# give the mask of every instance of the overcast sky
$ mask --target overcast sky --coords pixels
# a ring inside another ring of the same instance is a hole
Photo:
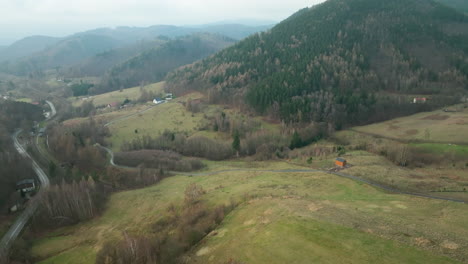
[[[227,20],[252,19],[267,21],[281,21],[299,9],[316,4],[324,0],[177,0],[0,0],[0,44],[7,44],[12,41],[30,35],[41,35],[62,36],[86,30],[102,27],[129,26],[147,26],[159,24],[186,25],[203,24]]]

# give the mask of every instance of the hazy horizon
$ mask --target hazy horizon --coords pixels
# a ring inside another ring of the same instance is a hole
[[[271,21],[280,22],[301,8],[312,6],[325,0],[292,0],[287,3],[283,1],[273,1],[261,0],[255,1],[241,0],[233,1],[195,0],[188,1],[184,0],[102,0],[97,3],[93,0],[73,0],[65,4],[58,0],[20,0],[16,1],[0,0],[2,7],[0,11],[0,25],[2,33],[0,37],[0,45],[9,45],[13,42],[29,36],[40,35],[56,37],[61,37],[84,31],[100,28],[113,28],[121,26],[138,27],[144,27],[163,24],[180,26],[209,24],[224,21]]]

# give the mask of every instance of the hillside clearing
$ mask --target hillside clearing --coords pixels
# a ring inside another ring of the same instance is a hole
[[[458,112],[445,112],[441,110],[419,113],[414,115],[393,119],[385,122],[353,128],[357,131],[368,133],[391,138],[407,140],[416,140],[450,143],[468,143],[468,112],[468,108],[459,107],[450,107],[462,110]]]
[[[224,113],[229,117],[231,122],[239,124],[249,122],[255,123],[257,129],[272,131],[278,129],[278,125],[269,123],[265,121],[259,116],[248,116],[235,109],[226,109],[218,105],[214,105],[202,104],[201,110],[193,112],[187,110],[186,103],[192,101],[203,99],[203,94],[194,92],[188,94],[171,101],[155,106],[147,111],[118,120],[120,116],[110,113],[106,114],[106,119],[110,121],[107,117],[114,116],[116,121],[108,126],[112,134],[109,140],[112,150],[119,151],[125,141],[129,142],[135,139],[145,136],[155,137],[159,136],[166,130],[174,132],[182,132],[189,136],[201,136],[214,139],[223,140],[231,140],[232,138],[230,131],[224,132],[213,131],[210,119],[211,119]],[[94,117],[100,119],[101,115]],[[136,112],[131,112],[130,115]]]
[[[143,136],[159,136],[166,130],[185,132],[192,134],[197,130],[197,127],[203,119],[203,114],[199,113],[193,114],[187,111],[183,105],[181,99],[158,105],[151,109],[145,112],[115,123],[109,126],[112,135],[109,139],[112,149],[119,150],[124,142]],[[201,95],[191,93],[190,98],[196,98]]]
[[[191,263],[222,263],[232,257],[248,263],[282,263],[286,262],[307,263],[311,258],[321,262],[332,256],[335,261],[346,259],[349,263],[370,262],[377,256],[373,252],[384,252],[384,263],[407,263],[417,259],[429,263],[458,263],[443,257],[435,257],[441,254],[459,259],[468,258],[468,229],[466,205],[385,193],[363,184],[322,173],[227,172],[218,175],[193,177],[176,176],[163,180],[160,184],[143,189],[116,193],[111,197],[106,211],[102,216],[89,222],[57,230],[47,237],[34,242],[33,252],[38,259],[44,259],[43,263],[57,263],[55,259],[72,259],[67,263],[92,263],[96,253],[105,242],[121,239],[123,231],[134,234],[151,235],[151,225],[163,216],[169,204],[179,205],[183,200],[185,187],[194,182],[202,186],[207,192],[203,199],[210,205],[226,204],[231,200],[245,201],[226,218],[216,232],[225,236],[209,236],[194,250]],[[234,162],[210,163],[210,170],[216,170],[243,167],[278,169],[302,168],[280,162]],[[447,243],[456,244],[452,249],[446,249]],[[57,240],[62,247],[56,248]],[[420,218],[429,214],[431,218]],[[420,243],[421,239],[430,243]],[[214,169],[213,164],[220,166]]]

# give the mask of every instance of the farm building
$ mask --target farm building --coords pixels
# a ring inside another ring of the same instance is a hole
[[[24,194],[24,193],[28,193],[34,191],[36,188],[34,179],[24,179],[26,180],[19,181],[16,185],[16,190]]]
[[[415,98],[413,99],[413,103],[416,103],[414,104],[419,103],[425,103],[427,100],[428,99],[424,97],[422,98]]]
[[[342,167],[345,167],[347,163],[346,159],[342,158],[337,158],[335,161],[335,165]]]
[[[118,102],[113,102],[109,104],[106,106],[109,108],[111,108],[117,107],[121,104]]]
[[[164,99],[159,98],[155,98],[153,101],[154,104],[160,104],[166,101],[162,100]]]

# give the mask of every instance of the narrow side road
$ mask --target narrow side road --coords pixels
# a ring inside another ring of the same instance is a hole
[[[51,110],[51,113],[49,119],[53,118],[56,114],[56,112],[57,114],[56,109],[52,102],[51,102],[47,100],[45,102],[48,104]]]
[[[11,246],[16,239],[20,234],[25,226],[36,210],[38,206],[37,199],[31,199],[25,210],[21,214],[0,241],[0,263],[6,259],[8,253]],[[23,131],[19,128],[12,136],[14,146],[17,151],[23,158],[31,160],[32,167],[39,180],[41,184],[40,192],[50,186],[50,181],[46,174],[33,158],[30,156],[18,140],[18,136]],[[49,120],[55,116],[57,112],[54,106],[49,100],[45,102],[50,106],[51,110],[51,116],[46,120]]]
[[[0,260],[6,257],[11,246],[23,229],[26,224],[34,213],[38,206],[37,200],[32,199],[26,208],[17,219],[0,241]],[[20,155],[27,159],[30,159],[32,163],[32,167],[38,178],[41,183],[41,190],[45,189],[50,185],[50,181],[45,173],[36,162],[31,157],[26,151],[22,145],[18,142],[18,136],[21,132],[21,130],[17,130],[13,135],[12,138],[16,149]]]
[[[410,192],[383,185],[361,178],[351,175],[340,172],[335,172],[322,170],[312,169],[295,169],[273,170],[267,170],[245,169],[230,169],[228,170],[224,170],[202,173],[188,173],[171,171],[171,173],[180,175],[195,176],[209,176],[229,172],[265,172],[284,173],[307,172],[320,172],[325,173],[363,183],[382,190],[393,193],[406,195],[437,200],[447,201],[461,203],[467,203],[463,200],[456,199],[440,197],[427,194],[418,193]],[[109,163],[114,167],[123,168],[132,168],[115,164],[114,159],[114,154],[112,150],[102,146],[96,143],[96,147],[103,149],[109,153],[110,159]]]

